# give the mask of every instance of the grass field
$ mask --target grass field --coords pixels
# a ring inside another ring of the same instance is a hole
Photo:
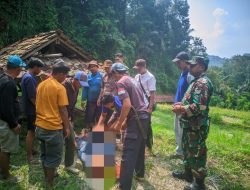
[[[208,150],[208,175],[206,182],[208,189],[231,190],[250,190],[250,113],[217,108],[212,108],[211,111],[212,124],[211,124],[209,137],[207,142]],[[182,164],[180,160],[171,157],[175,150],[175,144],[173,126],[173,115],[171,111],[171,106],[163,105],[159,105],[156,112],[153,115],[153,127],[155,144],[154,145],[154,151],[157,157],[147,157],[146,166],[146,179],[142,182],[138,182],[134,181],[133,185],[133,189],[146,189],[151,190],[155,189],[168,190],[182,189],[186,183],[181,181],[176,180],[171,177],[171,171],[182,168]],[[29,166],[26,162],[25,152],[24,150],[25,130],[23,130],[20,139],[21,148],[19,154],[12,156],[12,165],[11,172],[22,177],[22,181],[18,184],[6,184],[0,181],[0,190],[6,190],[11,189],[15,190],[22,189],[46,189],[43,182],[44,177],[40,166]],[[67,189],[69,190],[88,189],[85,184],[83,171],[77,176],[71,175],[65,172],[62,165],[59,169],[60,176],[56,179],[56,184],[54,189]]]

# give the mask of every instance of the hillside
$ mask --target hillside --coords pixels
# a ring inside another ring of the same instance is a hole
[[[209,62],[210,60],[209,65],[212,66],[222,67],[226,60],[226,58],[222,58],[218,56],[212,55],[208,55],[209,60]]]

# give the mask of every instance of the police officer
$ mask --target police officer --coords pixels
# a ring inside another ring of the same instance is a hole
[[[210,123],[209,114],[209,105],[210,101],[213,91],[213,87],[212,83],[205,73],[208,67],[208,60],[206,60],[202,57],[196,55],[190,63],[190,72],[195,78],[191,83],[182,101],[174,105],[173,110],[176,114],[181,114],[180,124],[183,129],[182,145],[184,156],[184,160],[185,172],[173,172],[173,176],[180,179],[184,179],[189,182],[192,181],[191,185],[184,188],[186,190],[204,190],[205,188],[204,180],[207,174],[206,165],[207,152],[206,141],[208,135]]]
[[[116,63],[112,65],[112,74],[117,82],[117,92],[118,96],[122,103],[122,107],[120,115],[117,123],[114,127],[115,130],[120,130],[121,126],[127,117],[127,127],[125,130],[125,134],[123,148],[121,164],[121,168],[119,188],[123,190],[130,190],[131,188],[134,171],[135,171],[137,179],[144,177],[145,167],[145,143],[147,131],[149,127],[150,121],[150,117],[147,111],[147,107],[144,101],[143,93],[137,82],[131,77],[126,74],[126,72],[128,69],[124,64],[120,63]]]

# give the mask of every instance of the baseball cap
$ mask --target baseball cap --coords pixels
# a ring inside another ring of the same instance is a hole
[[[175,59],[171,60],[174,62],[181,61],[179,60],[188,61],[189,59],[189,57],[187,53],[185,52],[181,52],[176,55]]]
[[[202,64],[207,68],[209,63],[209,60],[204,58],[205,57],[199,56],[194,56],[192,60],[191,60],[187,62],[191,65]]]
[[[64,62],[64,60],[59,58],[59,59],[54,60],[52,68],[52,73],[68,73],[70,70],[70,68],[67,63]]]
[[[132,68],[136,69],[140,67],[146,67],[146,61],[143,59],[139,59],[135,62],[135,66]]]
[[[114,71],[125,71],[129,70],[129,68],[123,64],[121,63],[114,63],[112,66],[111,70]]]
[[[21,56],[15,55],[11,55],[8,57],[7,64],[8,65],[9,65],[13,67],[26,67],[26,65],[24,61],[19,57]]]
[[[83,87],[88,87],[89,86],[88,83],[88,79],[87,74],[83,71],[79,71],[75,73],[75,77],[74,78],[79,81],[80,85]]]
[[[89,67],[93,65],[99,67],[98,63],[95,61],[91,61],[90,63],[89,61],[88,68],[91,68]]]

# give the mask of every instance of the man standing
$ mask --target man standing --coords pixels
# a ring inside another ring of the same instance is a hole
[[[185,172],[173,172],[173,176],[180,179],[184,179],[188,181],[192,181],[193,177],[195,178],[190,186],[183,188],[186,190],[204,190],[205,188],[204,180],[207,174],[206,164],[207,154],[206,140],[208,136],[209,128],[210,124],[209,113],[209,105],[213,91],[213,87],[212,83],[205,73],[208,67],[208,63],[203,57],[195,56],[190,64],[190,72],[195,78],[191,83],[182,101],[175,104],[173,110],[176,114],[181,114],[180,123],[183,130],[182,145],[184,156],[184,160]]]
[[[113,64],[111,60],[105,60],[104,62],[104,66],[103,66],[105,71],[105,75],[103,77],[102,83],[101,90],[98,101],[99,101],[99,105],[101,101],[101,98],[105,95],[114,94],[115,90],[115,80],[113,76],[112,75],[111,70],[112,64]]]
[[[18,94],[16,84],[14,80],[20,73],[23,67],[27,66],[20,57],[16,55],[12,55],[8,57],[7,66],[7,71],[0,75],[0,134],[0,172],[4,180],[8,181],[13,183],[18,182],[18,177],[13,176],[9,173],[10,165],[10,154],[17,153],[19,144],[19,135],[21,126],[18,122],[18,116],[19,104],[17,100]]]
[[[114,95],[115,93],[116,85],[114,77],[112,75],[111,70],[112,64],[113,64],[111,60],[105,60],[104,63],[104,69],[106,73],[105,74],[103,77],[102,83],[101,90],[97,103],[98,106],[101,106],[101,101],[103,96],[108,95]],[[112,113],[112,110],[108,110],[106,117],[106,121],[107,120],[111,117]]]
[[[152,114],[155,102],[156,83],[156,80],[153,74],[152,74],[147,70],[146,61],[143,59],[138,59],[135,63],[134,70],[135,68],[138,74],[135,77],[135,78],[138,82],[147,100],[148,104],[148,111],[151,115]],[[151,123],[148,131],[146,145],[151,153],[152,153],[153,139],[153,133],[151,125]]]
[[[37,89],[36,108],[36,114],[37,112],[36,121],[36,137],[40,140],[41,144],[41,157],[42,165],[44,170],[45,178],[49,186],[52,188],[56,169],[60,164],[62,159],[63,149],[63,142],[64,144],[63,133],[64,133],[65,138],[68,138],[70,134],[70,127],[67,109],[68,100],[65,87],[61,84],[66,78],[69,68],[62,59],[58,59],[54,61],[52,69],[52,73],[51,77],[44,81],[40,83]]]
[[[114,127],[114,129],[119,131],[126,118],[127,120],[127,127],[125,130],[125,137],[123,147],[121,164],[120,183],[119,185],[122,190],[130,190],[131,188],[134,170],[137,178],[143,178],[145,171],[145,141],[147,137],[147,131],[149,127],[150,117],[143,97],[143,93],[137,82],[132,78],[125,73],[128,69],[124,64],[120,63],[115,63],[112,67],[112,72],[117,82],[117,93],[122,103],[122,107],[120,115],[117,122]]]
[[[123,63],[124,65],[124,55],[121,53],[116,53],[115,56],[115,62],[118,63]]]
[[[184,95],[188,87],[191,80],[190,77],[191,77],[189,74],[189,67],[188,63],[189,57],[187,53],[185,52],[181,52],[179,53],[178,53],[173,61],[178,67],[182,72],[178,82],[178,85],[175,98],[174,103],[181,102]],[[180,126],[180,115],[176,114],[175,115],[174,122],[175,130],[174,128],[175,133],[176,143],[177,144],[176,151],[176,156],[182,158],[183,158],[182,141],[182,136],[183,130]]]
[[[86,114],[87,128],[92,129],[93,125],[96,123],[99,118],[100,112],[100,106],[97,105],[97,103],[101,90],[102,79],[102,75],[98,70],[99,67],[96,60],[95,62],[94,60],[90,62],[88,68],[89,69],[91,73],[89,74],[88,75],[88,81],[89,87],[83,89],[82,100],[83,101],[87,101],[86,112]]]
[[[36,58],[31,58],[28,64],[28,72],[23,75],[21,83],[22,93],[23,102],[26,118],[27,116],[27,128],[28,130],[26,138],[26,142],[27,160],[30,163],[35,163],[35,160],[33,160],[33,145],[35,134],[35,126],[36,112],[35,107],[36,95],[37,81],[35,77],[37,75],[41,72],[41,68],[45,65],[44,64],[40,59]]]
[[[74,78],[67,78],[63,83],[63,84],[66,89],[69,104],[67,107],[68,114],[70,123],[70,135],[69,137],[65,139],[65,158],[64,162],[66,171],[68,171],[74,174],[78,174],[79,172],[80,171],[73,167],[75,155],[75,135],[73,127],[74,127],[74,112],[75,104],[77,103],[77,99],[80,87],[88,87],[87,77],[86,73],[82,71],[78,71],[77,73],[76,71]]]

